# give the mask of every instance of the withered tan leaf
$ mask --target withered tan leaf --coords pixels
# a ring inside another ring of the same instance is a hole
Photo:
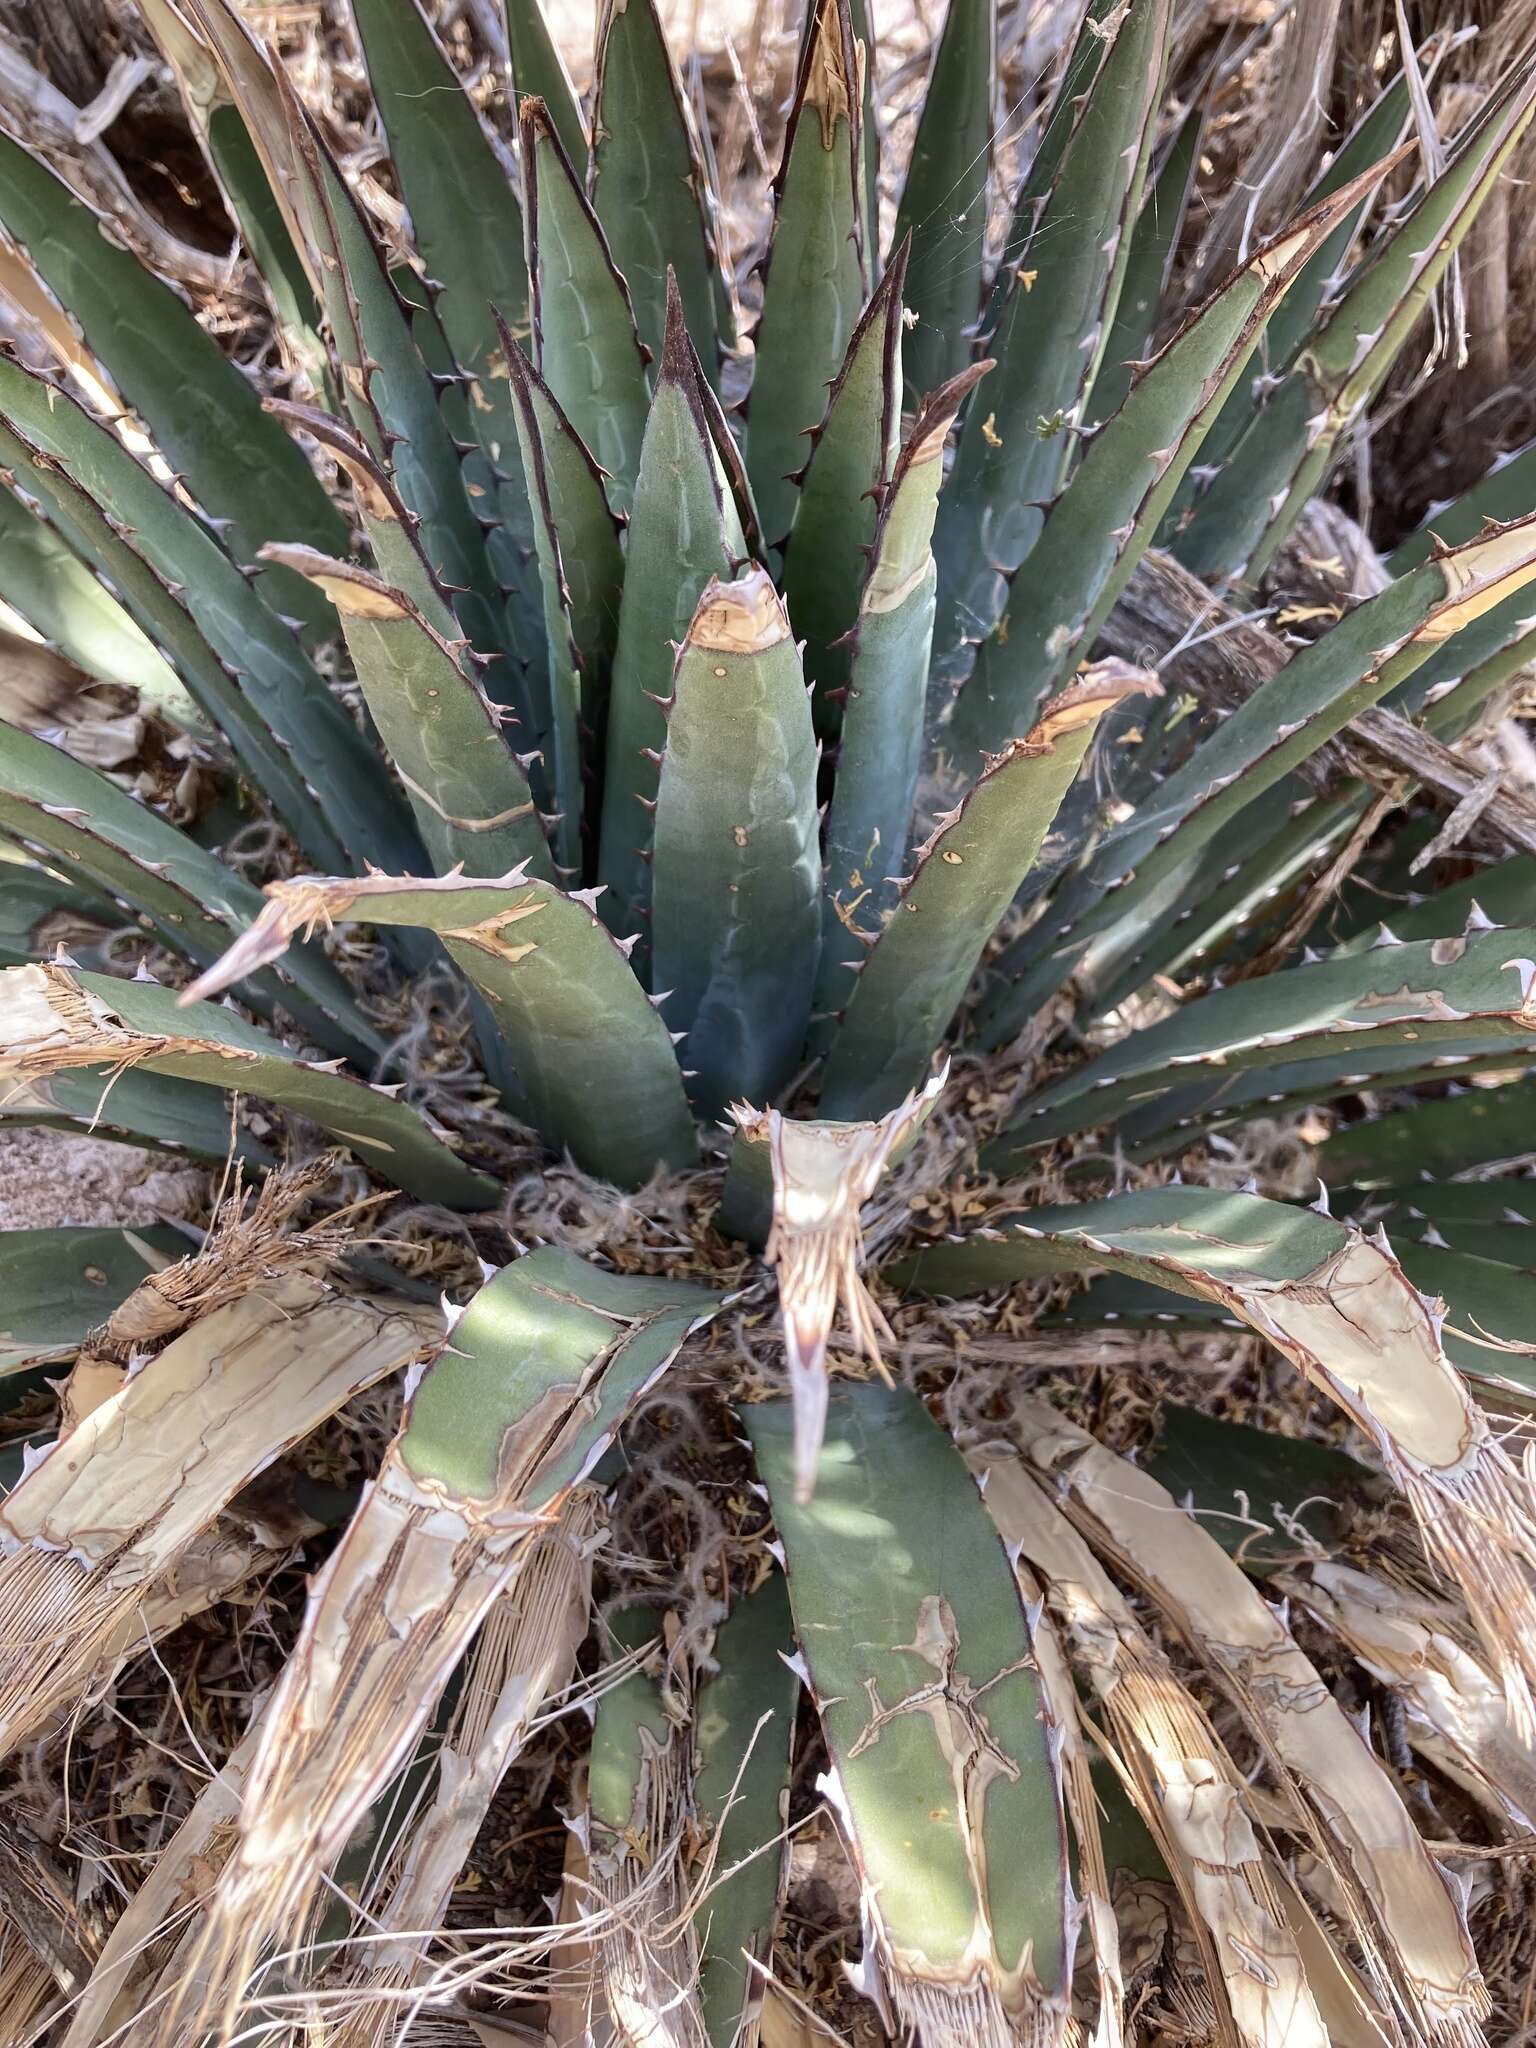
[[[1337,1885],[1374,1984],[1420,2038],[1466,2048],[1483,2040],[1480,2023],[1490,2008],[1461,1905],[1422,1841],[1391,1781],[1272,1607],[1207,1532],[1155,1481],[1036,1399],[1017,1399],[1009,1434],[1079,1528],[1159,1607],[1197,1653],[1246,1723]]]

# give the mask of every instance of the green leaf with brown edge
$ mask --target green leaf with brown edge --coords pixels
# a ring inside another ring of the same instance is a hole
[[[380,1173],[420,1199],[466,1209],[485,1208],[497,1199],[497,1182],[460,1161],[421,1113],[397,1101],[392,1090],[378,1088],[340,1071],[340,1062],[313,1063],[229,1010],[151,981],[129,981],[48,964],[6,969],[0,976],[5,1018],[0,1073],[8,1084],[45,1081],[53,1075],[89,1069],[105,1083],[119,1066],[259,1097],[323,1126]]]
[[[507,25],[513,107],[530,95],[542,99],[568,158],[585,173],[588,160],[588,136],[579,101],[562,53],[551,30],[541,0],[502,0],[503,14]]]
[[[315,388],[330,387],[332,361],[324,338],[321,299],[300,224],[287,195],[288,154],[280,103],[269,71],[246,37],[226,15],[203,0],[142,0],[139,12],[177,82],[187,116],[272,304],[283,349]]]
[[[689,331],[712,385],[718,382],[720,353],[716,337],[716,253],[705,205],[705,181],[693,112],[677,72],[655,0],[604,0],[598,19],[590,196],[616,265],[628,284],[640,337],[654,359],[659,359],[665,336],[668,268],[675,272]]]
[[[693,1915],[700,1951],[699,1999],[712,2048],[734,2048],[743,2027],[751,2027],[763,2003],[765,1981],[751,1961],[767,1962],[788,1872],[787,1825],[791,1755],[801,1681],[791,1666],[793,1632],[785,1579],[774,1570],[756,1590],[737,1600],[716,1632],[713,1649],[716,1670],[700,1685],[695,1702],[694,1737],[698,1759],[694,1796],[698,1820],[708,1830],[709,1884]]]
[[[1423,315],[1438,283],[1485,200],[1492,193],[1536,112],[1536,63],[1519,66],[1472,122],[1444,171],[1384,239],[1310,337],[1293,370],[1262,406],[1173,545],[1183,565],[1209,581],[1262,574],[1312,495],[1321,490],[1344,432],[1360,417]]]
[[[1335,229],[1308,263],[1265,329],[1248,376],[1239,381],[1207,435],[1201,450],[1201,476],[1221,466],[1243,435],[1277,378],[1287,372],[1308,340],[1325,299],[1333,292],[1372,202],[1365,200]],[[1400,71],[1358,120],[1305,195],[1303,208],[1319,201],[1399,148],[1411,118],[1411,98],[1407,79]],[[1202,485],[1188,472],[1165,519],[1162,539],[1169,543]]]
[[[801,1053],[811,1006],[820,933],[820,866],[816,788],[817,751],[803,673],[788,618],[765,570],[754,566],[739,582],[708,584],[677,654],[653,819],[652,974],[668,1024],[683,1035],[679,1057],[699,1114],[717,1118],[732,1100],[766,1101],[789,1080]]]
[[[444,394],[456,435],[478,441],[486,473],[470,480],[470,493],[486,492],[499,519],[484,541],[509,602],[509,641],[531,664],[526,703],[537,721],[544,695],[540,667],[542,609],[532,566],[533,520],[497,332],[497,312],[519,331],[527,331],[529,293],[522,217],[511,172],[498,156],[417,0],[351,0],[372,90],[402,190],[408,197],[413,240],[433,284],[432,309],[466,382]],[[531,745],[543,735],[537,723]]]
[[[1157,326],[1168,276],[1182,233],[1199,166],[1206,111],[1197,103],[1183,120],[1157,168],[1137,215],[1114,313],[1082,416],[1090,428],[1110,417],[1126,399],[1140,361],[1145,358]],[[1300,279],[1269,324],[1271,328],[1300,287]]]
[[[1467,1050],[1488,1051],[1507,1040],[1511,1060],[1536,1055],[1536,1011],[1526,1005],[1535,970],[1536,931],[1497,928],[1392,945],[1309,963],[1211,991],[1093,1056],[1027,1100],[1025,1113],[983,1152],[983,1162],[1000,1172],[1019,1162],[1029,1147],[1156,1107],[1159,1099],[1228,1074],[1338,1059],[1342,1071],[1369,1077],[1378,1051],[1404,1051],[1421,1062]]]
[[[617,524],[608,504],[600,472],[551,393],[504,326],[503,338],[523,463],[534,511],[534,543],[542,586],[550,692],[546,773],[557,808],[556,847],[562,869],[575,874],[595,870],[595,849],[583,845],[583,825],[598,814],[609,689],[624,579],[624,561]]]
[[[831,391],[824,419],[815,430],[784,555],[782,589],[797,637],[804,641],[804,660],[818,735],[831,742],[838,735],[851,662],[851,641],[882,496],[897,451],[902,407],[902,286],[908,252],[902,244],[856,326]]]
[[[648,949],[644,931],[651,898],[651,814],[667,727],[662,703],[670,693],[675,655],[710,578],[729,578],[745,553],[745,541],[717,439],[717,414],[683,320],[680,298],[674,300],[647,426],[633,510],[628,530],[623,591],[609,697],[598,872],[608,892],[602,911],[611,930],[624,935],[642,933],[635,964],[644,976]]]
[[[815,0],[809,12],[774,195],[774,221],[762,279],[762,308],[754,338],[755,373],[747,411],[744,455],[769,547],[778,549],[789,532],[797,503],[793,477],[805,466],[808,436],[825,412],[825,393],[837,373],[865,300],[865,235],[859,67],[848,0]]]
[[[824,1117],[847,1120],[881,1115],[925,1079],[934,1051],[947,1031],[988,941],[1030,868],[1065,793],[1080,768],[1100,716],[1124,696],[1147,686],[1148,678],[1112,662],[1088,673],[1050,705],[1029,736],[1009,743],[916,855],[914,871],[880,930],[864,935],[869,948],[828,1054],[821,1106]]]
[[[768,1492],[781,1544],[802,1665],[829,1745],[832,1798],[865,1901],[865,1958],[903,2026],[934,2038],[1055,2039],[1066,2023],[1068,1886],[1060,1790],[1021,1602],[1005,1552],[960,1453],[911,1392],[874,1383],[840,1384],[833,1393],[815,1495],[807,1505],[794,1500],[791,1415],[787,1404],[768,1403],[739,1410]]]
[[[5,360],[0,363],[0,459],[39,497],[65,537],[113,586],[141,630],[167,655],[199,708],[227,736],[236,758],[310,858],[338,865],[392,848],[404,858],[417,841],[382,763],[330,692],[289,629],[269,609],[199,519],[168,493],[106,426],[90,418],[70,397]]]
[[[46,855],[53,867],[122,904],[126,918],[145,920],[174,951],[198,965],[209,965],[260,918],[264,903],[259,891],[186,834],[102,774],[34,735],[0,722],[0,831]],[[251,1007],[267,1017],[280,1005],[306,1036],[334,1051],[369,1062],[382,1050],[382,1039],[359,1008],[347,983],[317,947],[302,947],[290,956],[281,973],[262,973],[246,996]]]
[[[925,705],[934,627],[936,572],[930,547],[950,427],[964,399],[991,364],[971,366],[923,401],[883,498],[850,649],[850,669],[825,838],[826,859],[822,931],[811,1039],[814,1050],[824,1048],[853,988],[858,964],[847,920],[859,920],[868,931],[895,905],[905,860],[923,747]]]
[[[225,80],[273,172],[299,246],[319,288],[340,372],[339,391],[347,416],[421,523],[421,541],[437,575],[455,591],[455,610],[463,628],[482,651],[501,655],[491,676],[493,696],[516,707],[526,726],[530,711],[521,670],[510,657],[509,623],[461,459],[416,334],[430,324],[443,354],[448,350],[419,280],[412,279],[422,306],[407,304],[360,207],[283,68],[269,68],[226,0],[188,0],[188,6],[217,50]]]
[[[980,313],[993,149],[993,100],[996,72],[997,0],[956,0],[946,12],[921,107],[895,223],[894,245],[911,236],[905,298],[913,318],[903,340],[903,376],[911,390],[925,394],[962,372],[971,357],[970,333]]]
[[[1046,507],[1060,490],[1118,301],[1161,103],[1173,0],[1132,0],[1106,23],[1110,42],[1078,112],[1024,258],[1011,276],[986,347],[999,365],[961,427],[952,487],[941,503],[934,547],[939,570],[938,643],[942,659],[963,642],[986,639],[1009,602],[1008,581],[1042,533]],[[982,746],[1001,743],[997,731]]]
[[[1253,254],[1179,329],[1134,379],[1125,402],[1091,439],[1068,485],[1052,505],[1029,555],[1029,573],[1016,579],[995,630],[983,642],[954,708],[950,734],[962,763],[1024,728],[1057,678],[1070,674],[1093,640],[1148,545],[1215,415],[1250,359],[1268,318],[1321,242],[1383,172],[1377,169],[1329,198]]]
[[[615,512],[626,512],[634,499],[648,412],[647,355],[638,336],[630,293],[542,101],[529,98],[520,106],[520,143],[525,193],[526,259],[532,287],[532,359],[575,430],[609,478],[608,497]]]
[[[144,1226],[132,1228],[71,1227],[0,1230],[0,1376],[15,1373],[45,1361],[70,1357],[93,1328],[107,1319],[143,1280],[193,1250],[192,1238],[168,1226]]]
[[[319,922],[354,921],[432,931],[490,1004],[542,1137],[554,1147],[567,1147],[582,1168],[624,1187],[641,1186],[661,1165],[684,1169],[695,1161],[697,1141],[668,1031],[627,964],[626,949],[614,940],[597,917],[595,891],[570,895],[518,872],[492,882],[457,876],[428,879],[371,875],[362,879],[304,877],[267,886],[268,907],[255,930],[196,985],[196,994],[215,993],[283,952],[294,934]]]
[[[548,844],[526,773],[504,737],[493,705],[407,596],[363,570],[305,548],[268,550],[323,588],[340,618],[363,696],[410,801],[436,874],[459,868],[472,876],[500,876],[525,861],[533,874],[553,880]]]
[[[223,542],[235,561],[250,567],[266,540],[289,539],[332,550],[346,546],[347,529],[298,447],[264,411],[257,388],[202,327],[188,306],[110,233],[105,223],[32,153],[0,133],[0,222],[80,330],[90,351],[109,368],[114,383],[145,423],[172,470],[182,474],[193,498],[222,527]],[[279,569],[257,578],[262,593],[277,611],[296,614],[310,635],[327,637],[335,628],[321,595]]]

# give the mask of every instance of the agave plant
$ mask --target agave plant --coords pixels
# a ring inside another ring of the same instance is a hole
[[[15,289],[58,311],[59,375],[0,357],[0,595],[54,649],[187,742],[220,792],[191,822],[83,758],[52,714],[0,726],[5,1117],[226,1161],[265,1183],[254,1211],[227,1203],[198,1249],[171,1230],[8,1231],[0,1242],[7,1371],[71,1360],[57,1425],[0,1505],[0,1730],[9,1755],[55,1729],[143,1641],[244,1582],[274,1550],[232,1535],[243,1488],[367,1386],[405,1374],[405,1418],[325,1562],[279,1686],[98,1948],[47,1940],[36,1895],[5,1901],[39,1969],[20,2023],[69,2047],[229,2038],[252,2002],[272,2039],[404,2040],[421,2009],[466,2010],[431,1941],[498,1786],[580,1669],[598,1698],[557,1914],[506,1941],[558,2039],[747,2043],[801,2018],[773,1974],[791,1774],[811,1755],[857,1881],[863,1993],[886,2029],[933,2043],[1124,2041],[1139,1944],[1161,1943],[1220,2042],[1477,2043],[1489,2008],[1460,1888],[1420,1836],[1395,1767],[1344,1712],[1305,1645],[1324,1635],[1403,1701],[1409,1741],[1505,1834],[1536,1825],[1536,1500],[1490,1419],[1536,1396],[1526,1186],[1485,1170],[1536,1151],[1529,1083],[1468,1094],[1457,1084],[1519,1068],[1535,1023],[1530,851],[1405,906],[1375,944],[1345,883],[1392,801],[1462,789],[1456,744],[1522,662],[1536,551],[1536,463],[1513,461],[1397,551],[1388,575],[1231,701],[1111,652],[1117,610],[1149,563],[1183,563],[1216,609],[1274,565],[1420,320],[1536,112],[1536,67],[1501,78],[1443,156],[1403,146],[1423,93],[1411,53],[1286,222],[1186,310],[1160,301],[1200,151],[1198,117],[1166,119],[1172,0],[1093,0],[1026,163],[1000,255],[986,236],[997,68],[994,0],[951,0],[886,246],[869,23],[849,0],[811,0],[743,354],[740,279],[723,271],[706,139],[650,0],[605,4],[584,108],[534,0],[507,0],[517,136],[490,132],[415,0],[352,0],[413,247],[387,240],[292,85],[225,0],[140,0],[268,296],[291,395],[267,402],[42,149],[0,135],[0,221]],[[1342,1412],[1361,1458],[1186,1416],[1152,1465],[1127,1462],[1031,1384],[966,1398],[979,1335],[907,1356],[914,1305],[1093,1271],[1105,1277],[1049,1297],[1075,1325],[1247,1327]],[[622,1598],[590,1629],[617,1444],[664,1373],[735,1414],[719,1475],[750,1531],[703,1627]],[[444,1231],[491,1245],[519,1130],[557,1178],[633,1214],[681,1186],[687,1240],[578,1249],[553,1224],[444,1315],[350,1245],[344,1217],[293,1223],[346,1156]],[[1361,1093],[1394,1113],[1343,1124],[1321,1154],[1340,1214],[1219,1184],[1224,1131]],[[423,975],[458,990],[480,1081],[425,1103],[376,1078],[398,995]],[[1417,1591],[1303,1538],[1305,1496],[1387,1483],[1422,1535]],[[277,849],[263,894],[224,850],[250,819]]]

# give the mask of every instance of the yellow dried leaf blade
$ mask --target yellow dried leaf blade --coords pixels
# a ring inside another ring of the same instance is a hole
[[[1344,1909],[1380,1994],[1389,1999],[1416,2038],[1468,2048],[1480,2042],[1489,2002],[1468,1934],[1463,1907],[1419,1836],[1391,1780],[1273,1608],[1213,1540],[1154,1479],[1036,1400],[1017,1401],[1011,1425],[1026,1460],[1093,1544],[1157,1606],[1201,1659],[1259,1744],[1282,1791],[1338,1885]]]
[[[11,1748],[42,1725],[56,1706],[79,1695],[156,1578],[178,1559],[246,1482],[358,1391],[423,1354],[432,1315],[340,1297],[314,1278],[293,1275],[218,1310],[174,1340],[81,1422],[67,1442],[47,1449],[0,1508],[0,1746]]]

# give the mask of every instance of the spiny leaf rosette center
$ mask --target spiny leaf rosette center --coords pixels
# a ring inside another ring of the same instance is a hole
[[[174,1153],[209,1176],[188,1220],[137,1211],[0,1233],[7,1490],[0,1504],[0,1966],[21,2040],[63,2048],[514,2039],[730,2048],[831,2038],[1028,2048],[1149,2040],[1474,2046],[1531,1960],[1517,1846],[1536,1834],[1536,1470],[1514,1433],[1536,1400],[1533,1209],[1536,814],[1476,753],[1532,650],[1536,451],[1513,455],[1359,575],[1313,538],[1345,527],[1327,492],[1405,389],[1401,365],[1463,317],[1456,251],[1528,178],[1536,68],[1386,35],[1358,106],[1329,77],[1337,7],[1301,115],[1232,122],[1229,72],[1162,0],[1094,0],[999,138],[996,0],[954,0],[925,62],[880,60],[864,0],[809,0],[788,92],[719,96],[669,48],[655,0],[602,0],[584,98],[535,0],[424,13],[416,0],[352,0],[346,95],[222,0],[139,0],[140,21],[240,240],[222,269],[178,239],[53,84],[0,85],[0,419],[1,1104],[6,1121]],[[1266,28],[1265,63],[1311,65],[1304,8]]]

